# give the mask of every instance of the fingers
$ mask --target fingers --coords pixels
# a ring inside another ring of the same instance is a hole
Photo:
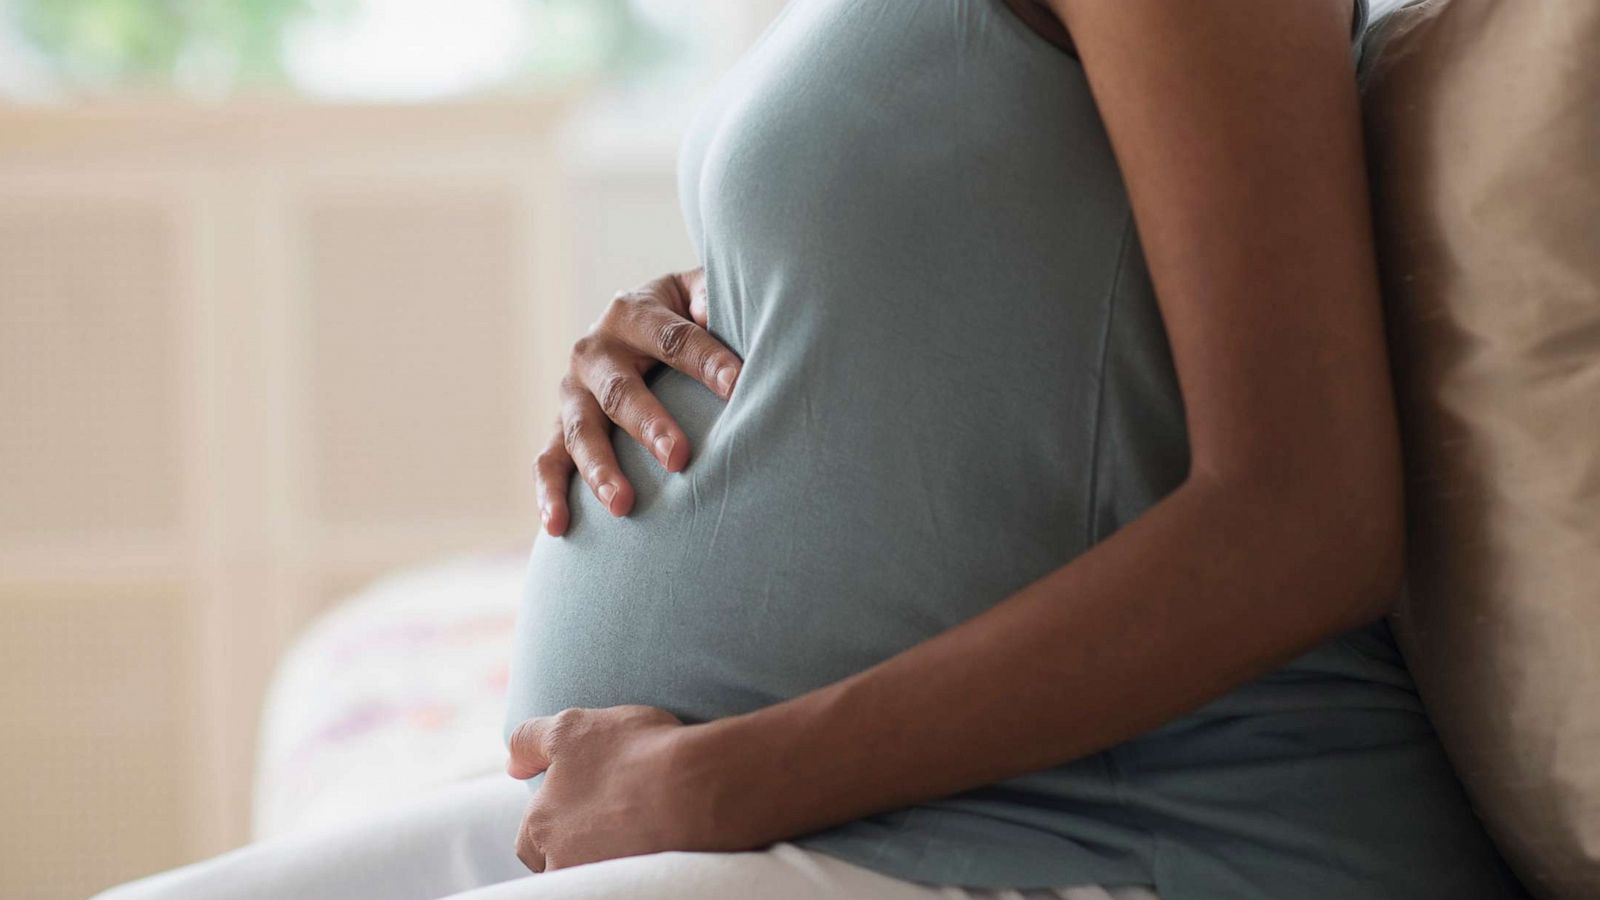
[[[605,508],[614,516],[625,515],[631,508],[633,500],[632,487],[620,470],[610,439],[610,424],[593,394],[572,376],[563,379],[561,390],[562,401],[563,441],[579,475]]]
[[[653,362],[659,360],[697,380],[724,400],[729,399],[742,364],[740,358],[705,329],[708,322],[705,278],[703,268],[654,280],[641,290],[618,294],[602,316],[601,326],[605,333]]]
[[[634,490],[620,469],[610,437],[613,422],[653,455],[667,471],[681,471],[687,464],[691,449],[687,436],[641,377],[659,361],[697,380],[723,399],[730,399],[743,366],[739,357],[706,330],[705,272],[698,269],[661,278],[639,290],[617,295],[593,331],[574,344],[569,375],[562,380],[560,430],[536,461],[537,492],[544,530],[553,537],[565,533],[571,521],[567,490],[574,470],[613,516],[627,515],[634,503]]]
[[[689,451],[688,440],[678,425],[644,381],[637,366],[618,363],[619,354],[605,349],[586,353],[577,362],[575,369],[583,385],[591,394],[606,418],[618,425],[644,447],[669,471],[680,471],[687,462]]]
[[[550,536],[560,536],[568,527],[570,516],[567,499],[571,477],[576,467],[566,447],[561,419],[558,417],[552,438],[536,459],[535,466],[536,496],[544,529]]]
[[[615,336],[633,350],[652,360],[658,360],[697,380],[724,400],[729,399],[742,366],[741,360],[702,326],[660,304],[639,303],[616,326]]]

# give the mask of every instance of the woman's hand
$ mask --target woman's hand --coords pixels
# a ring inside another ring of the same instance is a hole
[[[612,515],[623,516],[633,507],[634,491],[620,470],[609,438],[613,421],[653,454],[668,471],[680,471],[688,461],[690,447],[681,428],[647,387],[641,376],[662,362],[698,380],[724,400],[730,397],[742,365],[740,358],[708,332],[704,270],[698,269],[662,276],[633,291],[618,294],[588,333],[574,344],[568,373],[560,382],[560,413],[555,434],[535,465],[541,519],[548,534],[559,537],[570,522],[566,491],[575,470]]]
[[[526,719],[512,732],[507,772],[517,779],[528,779],[544,771],[545,779],[528,806],[516,843],[517,856],[534,873],[620,857],[675,850],[746,850],[730,834],[720,834],[710,812],[712,794],[703,784],[711,767],[690,760],[683,738],[692,729],[668,712],[652,707],[635,705],[596,709],[567,709],[557,715]]]

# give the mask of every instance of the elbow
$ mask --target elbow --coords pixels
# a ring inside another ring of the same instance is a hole
[[[1313,599],[1325,616],[1325,629],[1333,634],[1366,625],[1387,616],[1399,595],[1404,578],[1405,536],[1403,501],[1398,487],[1392,492],[1317,491],[1294,501],[1295,505],[1284,514],[1298,518],[1302,546],[1290,549],[1289,557],[1304,560],[1303,572],[1317,581],[1310,585],[1305,578],[1292,595]]]
[[[1314,544],[1305,551],[1311,570],[1323,578],[1328,590],[1325,596],[1335,632],[1357,627],[1382,618],[1391,611],[1403,584],[1405,564],[1405,518],[1399,478],[1395,478],[1392,489],[1334,490],[1317,491],[1299,505],[1300,514],[1309,527],[1304,531]]]
[[[1406,551],[1404,514],[1398,499],[1392,504],[1396,509],[1377,511],[1387,521],[1369,537],[1367,546],[1360,548],[1357,572],[1360,578],[1353,588],[1350,628],[1369,623],[1390,614],[1398,600],[1404,584]]]
[[[1403,588],[1407,555],[1406,536],[1407,531],[1403,469],[1397,446],[1389,452],[1371,455],[1367,464],[1352,467],[1333,487],[1344,499],[1329,502],[1336,524],[1342,522],[1350,537],[1340,548],[1344,565],[1350,566],[1352,592],[1349,627],[1365,624],[1387,615],[1393,608]]]
[[[1314,602],[1321,631],[1339,632],[1371,623],[1390,613],[1402,589],[1406,559],[1404,494],[1399,462],[1361,465],[1335,464],[1323,457],[1310,466],[1295,466],[1296,473],[1273,476],[1266,467],[1253,467],[1232,477],[1211,477],[1212,485],[1232,498],[1234,509],[1242,509],[1259,552],[1255,556],[1269,596],[1295,596]]]

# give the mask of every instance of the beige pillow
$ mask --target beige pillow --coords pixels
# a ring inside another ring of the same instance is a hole
[[[1364,54],[1364,103],[1380,254],[1407,455],[1410,530],[1408,591],[1392,619],[1422,695],[1473,802],[1502,850],[1530,888],[1544,898],[1600,899],[1600,0],[1432,0],[1403,9],[1376,28]]]

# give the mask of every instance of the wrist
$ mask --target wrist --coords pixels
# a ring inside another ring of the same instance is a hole
[[[748,849],[765,846],[807,830],[804,823],[804,792],[797,789],[796,751],[800,742],[786,735],[792,718],[783,707],[770,707],[764,710],[684,727],[677,762],[690,777],[698,828],[704,841],[724,849]]]
[[[759,739],[759,732],[753,733],[742,717],[731,717],[685,727],[679,750],[679,765],[689,773],[698,838],[706,844],[728,850],[751,849],[765,845],[778,838],[768,836],[769,824],[762,821],[762,805],[772,806],[773,788],[769,785],[770,775],[752,742]]]

